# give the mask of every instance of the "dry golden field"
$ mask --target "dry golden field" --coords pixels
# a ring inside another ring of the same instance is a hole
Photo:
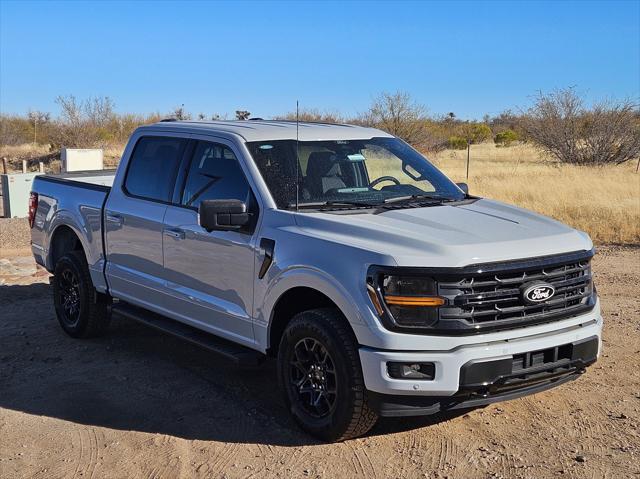
[[[14,172],[20,171],[22,167],[22,160],[28,160],[28,169],[32,171],[36,171],[38,167],[38,161],[45,161],[45,171],[56,173],[60,171],[60,152],[56,150],[52,150],[50,145],[44,145],[28,143],[20,145],[0,145],[0,158],[7,158],[8,162],[8,168]],[[115,145],[103,148],[104,156],[104,164],[105,168],[112,168],[117,165],[125,145]]]
[[[0,157],[5,157],[11,161],[34,158],[49,154],[50,149],[49,145],[29,144],[23,144],[19,145],[0,145]]]
[[[562,165],[546,158],[530,144],[496,148],[493,144],[472,145],[469,179],[468,183],[472,194],[507,202],[547,215],[588,233],[596,244],[640,244],[640,174],[635,172],[636,162],[629,162],[623,165],[597,168]],[[430,160],[456,182],[464,182],[466,171],[466,150],[446,150],[438,154],[430,156]]]

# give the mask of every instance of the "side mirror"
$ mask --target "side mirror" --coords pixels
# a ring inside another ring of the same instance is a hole
[[[245,203],[239,200],[231,199],[229,200],[203,200],[199,206],[199,223],[206,231],[219,230],[238,230],[249,223],[250,217]]]
[[[456,183],[456,185],[466,194],[464,195],[469,195],[469,188],[467,184],[465,183]]]

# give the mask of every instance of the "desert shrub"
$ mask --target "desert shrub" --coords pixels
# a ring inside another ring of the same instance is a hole
[[[284,120],[295,121],[297,117],[299,121],[314,122],[339,123],[343,123],[347,121],[340,113],[328,110],[324,111],[314,108],[305,108],[298,111],[299,112],[294,111],[274,117],[278,120]]]
[[[192,114],[185,109],[184,105],[174,107],[172,111],[169,114],[169,118],[172,118],[178,120],[191,120],[192,118]]]
[[[584,107],[584,101],[572,88],[553,91],[548,94],[540,93],[523,118],[523,126],[529,138],[550,155],[563,163],[586,165],[620,164],[640,156],[640,126],[638,106],[630,101],[602,101],[589,108]]]
[[[249,111],[245,110],[236,110],[235,113],[235,118],[238,120],[247,120],[249,119],[251,114]]]
[[[407,92],[399,92],[393,93],[382,93],[375,99],[367,112],[354,119],[354,123],[370,126],[381,129],[405,141],[420,150],[432,152],[441,149],[446,143],[445,139],[434,133],[433,129],[429,127],[430,121],[425,106],[415,101]]]
[[[522,125],[522,114],[517,114],[508,109],[495,116],[488,119],[487,123],[495,134],[499,134],[506,130],[512,130],[518,137],[518,141],[527,141],[527,137]]]
[[[447,145],[449,149],[458,150],[462,150],[467,149],[467,145],[468,145],[467,139],[459,136],[452,136],[448,138],[448,143]]]
[[[495,135],[494,139],[494,143],[497,145],[505,146],[509,146],[514,142],[519,140],[519,135],[514,130],[508,129]]]
[[[30,111],[26,116],[8,115],[0,115],[0,144],[5,145],[19,145],[36,142],[40,144],[47,144],[51,142],[51,136],[55,125],[51,120],[50,115],[46,113]]]
[[[109,142],[109,127],[116,119],[113,101],[108,97],[98,97],[79,100],[73,95],[60,96],[55,100],[61,109],[61,116],[57,122],[51,142],[57,147],[90,147],[103,146]]]

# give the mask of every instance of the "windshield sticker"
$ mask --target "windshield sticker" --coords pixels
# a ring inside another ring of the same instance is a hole
[[[362,154],[358,153],[357,154],[353,154],[347,155],[348,160],[354,162],[365,161],[366,159]]]

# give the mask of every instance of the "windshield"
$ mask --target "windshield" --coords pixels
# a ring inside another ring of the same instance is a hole
[[[299,156],[299,185],[298,202],[301,207],[329,204],[355,204],[359,206],[376,205],[395,200],[422,198],[432,198],[440,200],[462,200],[466,196],[452,182],[415,150],[399,139],[385,137],[364,140],[308,141],[283,140],[250,142],[247,145],[278,207],[284,209],[296,207],[296,148]]]

